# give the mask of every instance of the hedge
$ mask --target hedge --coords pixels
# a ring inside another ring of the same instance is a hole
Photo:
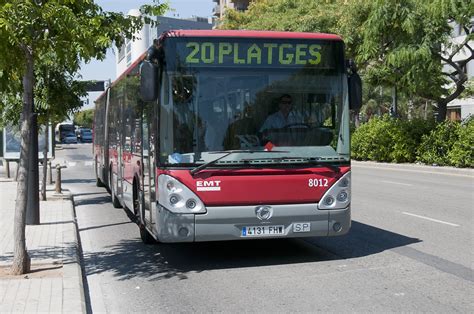
[[[436,125],[434,121],[429,121],[417,119],[409,121],[391,118],[386,115],[382,117],[375,117],[355,130],[352,135],[352,157],[357,160],[370,160],[384,162],[412,162],[419,161],[427,164],[446,165],[461,167],[474,167],[474,118],[462,123],[449,121]]]

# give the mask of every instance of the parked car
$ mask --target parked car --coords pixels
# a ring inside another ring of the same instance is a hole
[[[62,143],[67,144],[75,144],[77,143],[77,139],[76,135],[72,132],[67,132],[69,133],[65,133],[62,140]]]
[[[92,141],[92,130],[88,128],[80,128],[77,133],[77,138],[79,142],[87,143],[91,143]]]

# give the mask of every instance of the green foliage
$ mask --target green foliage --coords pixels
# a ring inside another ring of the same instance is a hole
[[[336,9],[338,1],[316,0],[260,0],[251,4],[246,12],[240,12],[232,10],[226,11],[226,16],[223,22],[222,28],[229,29],[271,30],[288,31],[317,32],[326,32],[331,30],[337,23]],[[334,14],[326,14],[330,9]]]
[[[381,118],[377,117],[362,125],[353,133],[351,146],[352,150],[352,156],[354,159],[367,160],[390,161],[390,148],[391,143],[390,128],[390,119],[387,115]]]
[[[458,139],[453,145],[451,150],[449,151],[448,156],[451,165],[458,167],[474,167],[474,118],[471,117],[465,124],[462,124],[458,131]]]
[[[94,109],[90,109],[86,110],[80,111],[74,114],[74,118],[73,120],[75,125],[77,125],[85,127],[92,128],[93,121],[94,117]]]
[[[352,137],[352,157],[356,159],[389,162],[414,162],[416,159],[417,148],[423,135],[429,133],[435,124],[431,121],[427,121],[418,119],[407,121],[390,118],[387,114],[382,117],[375,117],[355,130]]]
[[[282,31],[334,33],[343,36],[346,46],[346,52],[347,56],[353,58],[361,41],[361,36],[363,29],[363,23],[366,21],[372,7],[372,1],[363,0],[254,0],[250,5],[247,11],[241,12],[233,10],[226,10],[226,15],[223,20],[220,28],[228,29],[269,30]]]
[[[474,78],[471,77],[466,83],[465,85],[465,89],[461,95],[460,94],[460,98],[465,98],[474,97]]]
[[[434,164],[442,166],[474,167],[474,120],[472,118],[464,124],[457,122],[448,121],[441,123],[430,133],[423,136],[422,141],[418,149],[418,160],[428,164]]]
[[[48,119],[60,121],[80,107],[80,98],[85,92],[84,85],[76,80],[78,71],[82,62],[87,62],[95,58],[101,60],[105,57],[106,50],[114,43],[119,46],[123,43],[125,38],[133,39],[136,31],[142,28],[144,22],[151,22],[150,18],[127,16],[121,13],[106,12],[92,0],[70,0],[26,1],[20,0],[4,1],[0,0],[0,113],[0,122],[18,123],[22,106],[21,95],[23,91],[22,80],[24,76],[27,54],[32,55],[34,63],[34,90],[36,111],[40,113],[40,123]],[[154,0],[152,4],[143,5],[140,9],[145,16],[160,15],[169,7]]]
[[[470,32],[470,20],[474,13],[474,6],[470,0],[435,0],[431,1],[417,0],[396,0],[390,1],[378,0],[373,2],[373,6],[367,18],[362,27],[361,43],[357,51],[357,61],[364,65],[365,79],[373,85],[396,86],[398,90],[410,95],[414,95],[437,102],[439,109],[439,122],[445,119],[447,103],[453,99],[457,98],[462,91],[467,78],[460,68],[473,58],[472,51],[467,45],[472,36]],[[455,43],[451,41],[452,28],[450,22],[455,22],[461,25],[468,34],[465,41]],[[467,52],[467,59],[455,62],[455,53],[461,49]],[[449,64],[454,70],[447,70],[443,67],[443,63]],[[447,88],[449,82],[456,86],[451,91]]]

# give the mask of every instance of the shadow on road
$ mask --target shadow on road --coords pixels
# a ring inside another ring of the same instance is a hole
[[[84,183],[88,184],[91,183],[95,183],[96,180],[94,179],[62,179],[62,184],[71,184],[80,183],[80,184]]]
[[[148,280],[160,280],[175,277],[182,279],[187,279],[187,272],[200,272],[208,270],[304,263],[360,257],[378,253],[390,249],[418,242],[419,240],[353,221],[352,231],[347,235],[336,238],[280,239],[242,241],[213,242],[182,244],[158,244],[149,246],[142,244],[140,240],[122,240],[119,244],[107,247],[104,251],[84,254],[84,258],[86,275],[99,274],[106,271],[112,271],[120,280],[124,280],[136,277],[144,278]]]
[[[92,197],[88,198],[76,198],[76,195],[74,195],[74,203],[75,207],[77,207],[87,205],[98,205],[102,204],[111,203],[111,197],[109,194],[105,193],[99,193],[103,196]]]
[[[361,257],[366,256],[382,252],[386,250],[409,245],[410,244],[421,242],[420,239],[408,237],[403,235],[362,223],[356,221],[352,221],[351,229],[349,233],[341,237],[319,238],[310,238],[305,241],[331,252],[343,259]]]
[[[80,197],[91,195],[107,195],[107,193],[104,189],[104,191],[96,192],[90,192],[78,193],[74,193],[74,196],[75,198]]]

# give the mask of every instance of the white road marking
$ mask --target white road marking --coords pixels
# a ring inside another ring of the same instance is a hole
[[[77,162],[68,161],[67,163],[67,167],[73,167],[77,165]]]
[[[83,164],[85,164],[85,166],[92,166],[93,165],[93,161],[87,161]]]
[[[424,219],[431,221],[440,223],[448,225],[455,227],[459,227],[460,225],[444,221],[431,218],[424,216],[414,214],[406,212],[402,212],[403,214],[408,215],[419,218]]]
[[[398,182],[388,181],[383,180],[380,182],[386,183],[400,185],[409,186],[413,186],[412,184],[402,183]]]

